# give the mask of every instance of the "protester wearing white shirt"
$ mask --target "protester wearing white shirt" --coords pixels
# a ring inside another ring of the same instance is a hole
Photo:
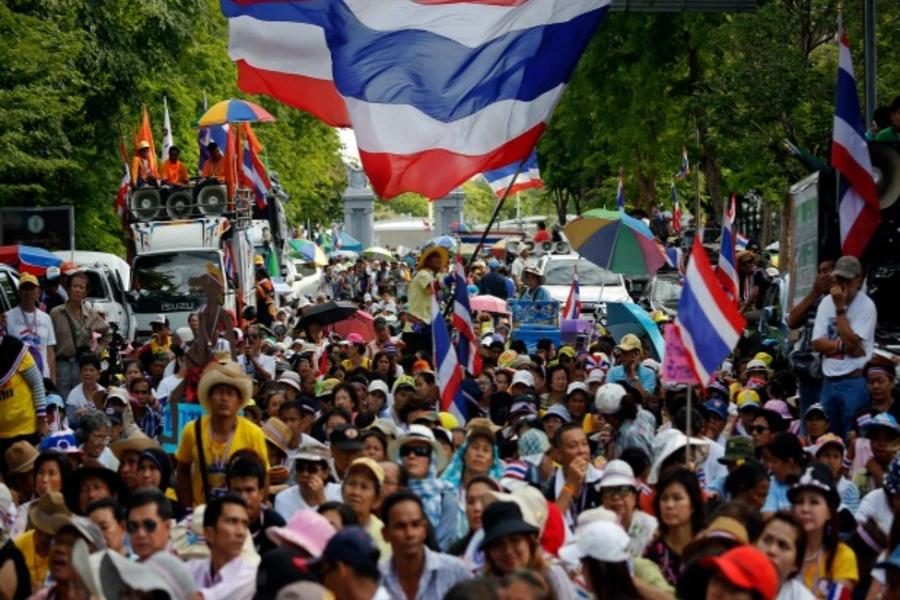
[[[55,331],[49,315],[35,307],[41,293],[36,276],[26,273],[21,275],[18,289],[19,305],[6,313],[7,327],[8,333],[21,341],[38,349],[42,360],[41,368],[43,377],[55,380],[55,348],[56,344]]]

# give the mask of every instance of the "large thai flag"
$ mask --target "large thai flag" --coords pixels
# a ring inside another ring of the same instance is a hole
[[[625,211],[625,202],[624,187],[623,174],[620,168],[617,178],[617,201],[616,203],[618,211],[623,212]]]
[[[461,257],[458,254],[453,266],[454,283],[453,308],[453,324],[459,333],[460,337],[457,344],[457,354],[459,363],[463,369],[475,377],[481,372],[481,358],[478,352],[479,342],[475,333],[467,287],[467,281]]]
[[[502,198],[509,188],[508,194],[511,194],[534,188],[543,188],[535,148],[514,180],[513,180],[519,165],[518,161],[512,164],[482,174],[486,181],[497,196]]]
[[[737,303],[739,299],[738,290],[739,280],[737,266],[735,241],[733,229],[733,224],[736,208],[736,198],[733,192],[730,201],[726,206],[724,210],[722,230],[720,242],[720,253],[716,272],[716,276],[727,296]]]
[[[253,192],[256,199],[257,206],[261,209],[265,208],[267,204],[266,194],[272,187],[267,175],[266,170],[252,144],[248,134],[242,137],[243,157],[240,176],[241,184],[250,188]],[[247,127],[244,132],[248,132]]]
[[[608,9],[610,0],[295,0],[291,1],[219,0],[224,14],[229,20],[229,57],[238,64],[238,85],[244,92],[264,94],[309,112],[333,126],[354,128],[362,163],[378,196],[389,199],[409,190],[440,199],[472,176],[526,159],[536,145],[583,52]]]
[[[672,181],[671,190],[673,207],[672,216],[672,231],[679,234],[682,230],[681,223],[682,217],[676,187],[674,181]]]
[[[840,232],[843,255],[861,256],[881,220],[880,209],[870,156],[865,137],[848,38],[841,24],[839,28],[840,38],[839,68],[836,95],[836,105],[833,126],[833,138],[831,164],[839,173],[839,210]]]
[[[441,391],[440,399],[441,411],[453,414],[460,423],[465,423],[467,419],[467,411],[462,389],[463,374],[457,354],[453,347],[451,338],[439,306],[434,295],[431,296],[433,320],[431,326],[433,342],[433,353],[437,374],[437,382]]]
[[[575,266],[573,282],[563,310],[562,318],[567,319],[578,319],[581,312],[580,289],[577,267]]]
[[[733,301],[727,296],[717,280],[699,235],[695,237],[685,276],[685,281],[675,320],[676,330],[684,347],[690,367],[698,383],[705,386],[711,382],[717,368],[737,345],[746,322]]]

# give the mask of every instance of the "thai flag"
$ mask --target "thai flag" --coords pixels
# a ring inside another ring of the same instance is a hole
[[[690,169],[687,150],[685,145],[683,146],[682,161],[681,167],[676,175],[678,180],[683,180],[686,176],[690,174]]]
[[[850,600],[852,596],[851,590],[838,583],[833,583],[829,589],[826,600]]]
[[[127,199],[131,178],[129,159],[124,139],[120,139],[120,153],[123,164],[123,175],[121,180],[116,199],[116,215],[122,220],[123,228],[125,225],[125,218],[127,210]]]
[[[226,243],[223,250],[224,260],[224,266],[226,277],[233,278],[236,272],[236,270],[232,248],[230,243]]]
[[[377,0],[309,0],[298,2],[219,0],[223,12],[229,20],[229,57],[237,63],[239,88],[248,93],[269,95],[291,106],[305,110],[333,126],[354,128],[362,163],[378,196],[387,200],[409,190],[439,199],[473,176],[528,158],[564,91],[583,52],[609,8],[609,0]]]
[[[518,169],[519,162],[491,171],[482,174],[488,184],[497,196],[502,198],[511,184],[508,194],[511,194],[534,188],[544,188],[540,175],[537,159],[536,148],[529,156],[521,170]],[[518,176],[513,180],[516,170],[520,170]]]
[[[732,192],[730,202],[725,206],[720,244],[720,252],[718,264],[716,271],[716,276],[725,292],[736,304],[739,300],[738,289],[739,280],[738,275],[733,224],[736,208],[736,197]]]
[[[423,219],[423,220],[424,231],[427,233],[431,233],[432,229],[430,222],[427,219]]]
[[[734,302],[726,296],[714,273],[699,236],[695,236],[690,258],[686,271],[685,282],[679,303],[675,321],[676,330],[684,347],[689,365],[698,383],[705,386],[711,382],[717,368],[736,346],[746,323]]]
[[[672,217],[672,231],[679,234],[682,230],[681,224],[682,216],[677,193],[677,189],[673,180],[671,186],[671,190],[673,206]]]
[[[472,315],[467,288],[467,281],[461,257],[457,254],[457,258],[453,265],[454,284],[453,305],[453,325],[461,335],[457,345],[458,360],[462,368],[477,377],[481,370],[481,358],[479,354],[479,344],[472,319]]]
[[[267,175],[265,167],[259,159],[258,155],[253,149],[248,138],[247,134],[242,138],[243,156],[240,178],[241,184],[251,188],[256,198],[257,207],[261,209],[265,208],[267,204],[266,194],[272,187]],[[249,132],[249,124],[245,124],[245,132]]]
[[[737,250],[740,251],[746,250],[750,243],[750,239],[740,233],[735,233],[735,245]]]
[[[617,178],[617,210],[621,212],[625,212],[625,200],[624,191],[623,174],[620,168]]]
[[[467,410],[462,390],[463,375],[457,354],[453,347],[451,338],[445,323],[439,306],[434,295],[431,296],[433,320],[431,326],[433,342],[433,353],[437,374],[437,382],[441,391],[440,402],[440,410],[454,415],[461,424],[467,421]]]
[[[581,311],[580,290],[577,267],[575,266],[573,282],[568,297],[564,306],[562,318],[567,319],[578,319],[580,315]]]
[[[866,143],[848,38],[841,23],[839,27],[840,41],[839,66],[833,127],[833,138],[831,164],[838,172],[839,186],[839,210],[840,234],[843,254],[860,257],[881,220],[880,208],[869,151]]]

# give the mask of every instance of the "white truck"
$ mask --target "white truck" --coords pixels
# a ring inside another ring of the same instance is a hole
[[[132,271],[132,283],[129,300],[137,322],[137,338],[145,338],[151,334],[150,322],[158,313],[168,316],[171,331],[187,325],[190,314],[198,311],[208,300],[202,286],[204,277],[209,274],[224,275],[225,283],[224,307],[238,313],[248,306],[255,306],[251,213],[252,195],[249,190],[239,189],[229,201],[226,185],[208,179],[189,189],[145,187],[131,191],[128,202],[130,241],[129,255]]]

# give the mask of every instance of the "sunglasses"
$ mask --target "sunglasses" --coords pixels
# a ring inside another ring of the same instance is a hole
[[[617,497],[621,497],[634,492],[634,488],[627,486],[619,486],[615,487],[607,487],[601,488],[601,493],[606,496]]]
[[[255,334],[248,334],[247,337],[249,339],[255,340],[260,338],[259,334]]]
[[[159,523],[152,519],[146,519],[142,521],[127,521],[127,532],[130,534],[134,534],[143,528],[146,533],[151,534],[157,530]]]
[[[755,433],[760,434],[764,433],[770,429],[771,428],[764,426],[758,425],[749,428],[751,433]]]
[[[431,448],[428,447],[407,445],[402,447],[399,451],[400,457],[404,457],[408,456],[413,455],[417,457],[429,457],[431,454]]]

